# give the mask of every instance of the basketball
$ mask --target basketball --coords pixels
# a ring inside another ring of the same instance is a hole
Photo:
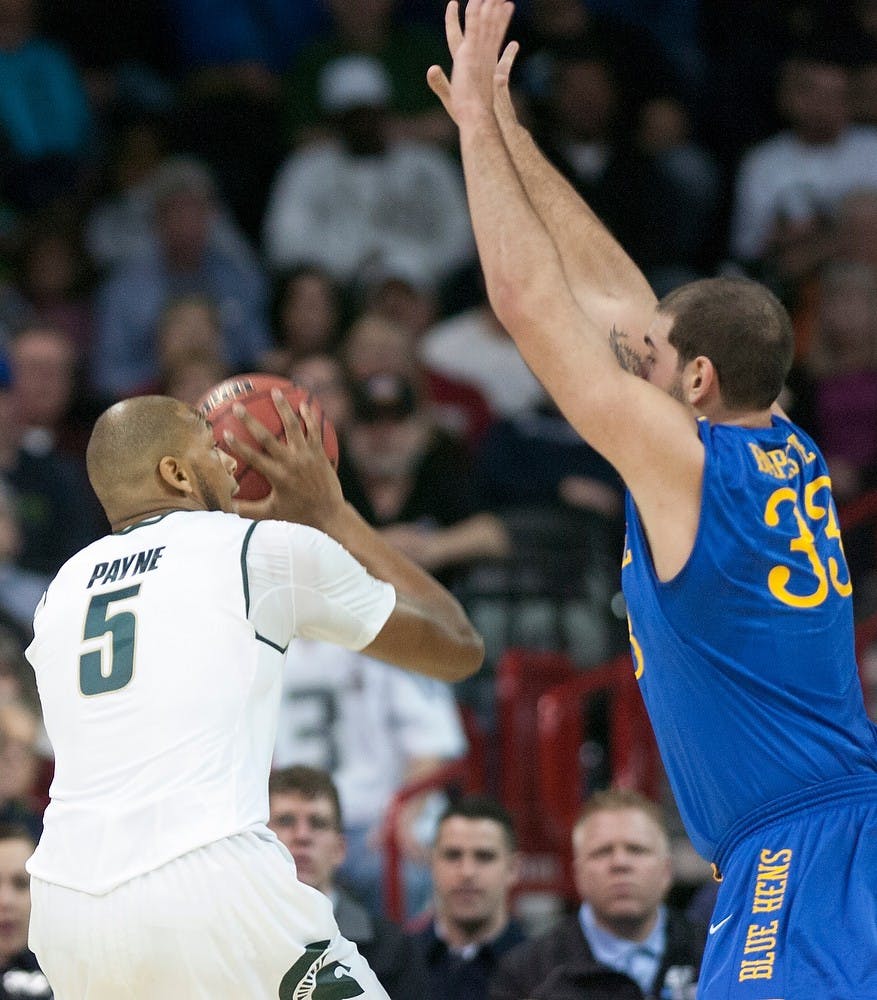
[[[248,373],[231,377],[211,389],[203,396],[198,405],[201,412],[211,423],[215,441],[238,461],[235,476],[240,486],[236,498],[244,500],[260,500],[269,494],[270,486],[266,479],[229,448],[224,438],[224,432],[228,430],[243,442],[258,450],[261,446],[249,433],[241,421],[232,414],[233,403],[239,403],[277,438],[285,440],[283,427],[271,395],[272,389],[279,388],[296,412],[303,401],[309,402],[321,423],[323,449],[336,470],[338,463],[338,440],[333,426],[307,391],[284,378],[262,373]]]

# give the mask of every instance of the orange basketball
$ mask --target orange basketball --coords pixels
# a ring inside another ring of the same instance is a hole
[[[239,439],[257,450],[261,450],[258,442],[254,440],[240,420],[232,414],[233,403],[239,403],[277,438],[285,440],[284,430],[271,395],[272,389],[279,387],[296,412],[303,401],[308,401],[321,422],[323,448],[335,468],[338,464],[338,440],[333,426],[307,391],[284,378],[262,373],[246,373],[229,378],[208,391],[199,402],[199,409],[211,423],[215,440],[225,450],[231,453],[238,463],[235,476],[239,484],[237,498],[245,500],[260,500],[269,494],[270,486],[266,479],[229,448],[224,438],[224,432],[228,430]]]

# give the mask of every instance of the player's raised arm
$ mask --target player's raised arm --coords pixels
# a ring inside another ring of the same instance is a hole
[[[299,407],[305,431],[285,396],[275,391],[272,396],[285,431],[285,442],[281,442],[241,407],[234,412],[263,450],[252,449],[241,439],[228,438],[236,451],[271,483],[272,491],[264,501],[237,504],[239,512],[248,517],[281,519],[307,524],[320,529],[340,543],[374,577],[393,585],[397,592],[395,608],[375,639],[362,652],[390,663],[449,682],[459,681],[477,671],[484,657],[483,642],[457,600],[431,576],[392,546],[344,499],[336,476],[322,447],[319,422],[305,402]]]
[[[657,299],[642,272],[571,185],[545,157],[528,131],[518,120],[509,89],[509,78],[519,45],[512,40],[505,48],[494,72],[494,109],[508,153],[529,200],[555,245],[570,289],[578,304],[598,327],[644,334],[651,320]],[[453,58],[463,40],[458,0],[449,0],[445,16],[446,35],[450,52]],[[428,82],[453,118],[449,82],[440,66],[432,66],[428,73]]]
[[[574,427],[619,470],[659,542],[655,555],[662,572],[678,568],[689,550],[697,528],[703,456],[692,413],[666,393],[636,376],[648,363],[646,343],[640,330],[625,341],[626,330],[611,329],[609,316],[600,310],[596,318],[579,305],[569,286],[557,245],[531,202],[507,148],[494,109],[494,78],[499,50],[514,5],[502,0],[469,0],[463,36],[456,49],[448,99],[450,112],[459,126],[463,164],[472,221],[491,304],[524,357]],[[663,547],[668,537],[669,558],[663,559]],[[704,378],[697,393],[708,385]]]

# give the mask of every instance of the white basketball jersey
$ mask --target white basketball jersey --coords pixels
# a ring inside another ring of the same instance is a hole
[[[284,651],[294,635],[327,640],[358,650],[373,640],[395,606],[394,588],[373,578],[337,543],[314,528],[274,521],[254,522],[224,513],[180,511],[148,520],[96,542],[69,560],[59,571],[38,608],[28,657],[36,674],[47,732],[55,753],[55,771],[41,841],[27,868],[42,880],[99,894],[203,844],[264,824],[268,817],[267,782],[274,742]]]

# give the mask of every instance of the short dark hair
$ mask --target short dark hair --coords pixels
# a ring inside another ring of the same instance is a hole
[[[790,318],[784,306],[766,287],[752,280],[737,278],[712,278],[692,282],[672,291],[661,299],[657,311],[675,318],[668,337],[669,342],[678,352],[680,367],[699,356],[707,356],[715,368],[723,401],[732,410],[767,409],[777,400],[790,369],[794,352],[794,336]]]
[[[27,826],[19,822],[5,821],[0,823],[0,842],[12,840],[22,840],[26,841],[35,849],[37,842],[34,836]]]
[[[269,778],[269,797],[274,794],[286,794],[293,793],[310,800],[321,798],[327,798],[332,804],[336,829],[343,830],[342,812],[338,790],[329,772],[323,769],[302,765],[294,765],[273,771]]]
[[[509,851],[517,851],[517,838],[513,820],[510,813],[496,800],[486,796],[476,795],[469,795],[451,802],[444,810],[440,816],[437,826],[437,831],[445,821],[454,817],[458,817],[470,820],[489,820],[494,822],[502,828]]]

